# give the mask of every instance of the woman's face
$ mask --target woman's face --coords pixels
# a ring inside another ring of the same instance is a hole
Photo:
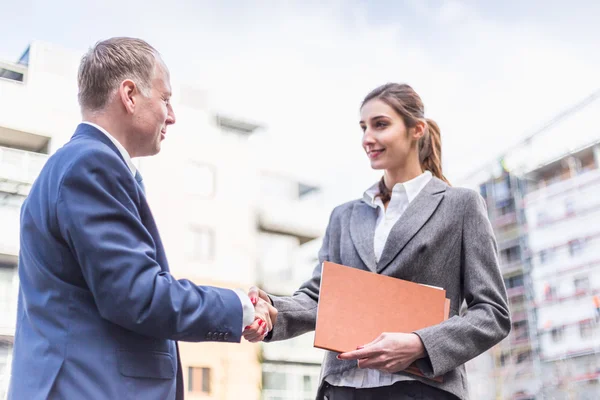
[[[410,159],[411,152],[416,153],[416,149],[418,137],[415,139],[415,128],[407,129],[402,117],[390,106],[381,100],[377,99],[372,99],[365,104],[361,109],[361,116],[360,125],[363,131],[363,136],[362,145],[369,159],[373,169],[395,171],[406,167],[407,163]]]

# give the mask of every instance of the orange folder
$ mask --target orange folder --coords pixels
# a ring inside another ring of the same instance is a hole
[[[450,300],[446,299],[445,290],[349,267],[329,262],[323,262],[314,344],[315,347],[342,353],[355,350],[359,346],[369,343],[384,332],[402,332],[409,333],[430,326],[437,325],[449,317]],[[413,364],[404,371],[423,376],[417,366]],[[440,377],[434,380],[442,381]]]

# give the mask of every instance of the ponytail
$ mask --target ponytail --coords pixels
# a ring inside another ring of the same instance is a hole
[[[440,128],[435,121],[427,118],[426,121],[427,128],[425,134],[419,142],[419,160],[423,169],[431,172],[434,176],[450,185],[449,181],[445,177],[442,172],[442,159],[441,136]]]

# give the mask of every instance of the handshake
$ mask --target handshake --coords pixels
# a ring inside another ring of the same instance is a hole
[[[255,318],[253,323],[245,328],[242,334],[247,341],[254,343],[263,341],[276,323],[278,311],[272,304],[271,300],[265,292],[255,287],[251,287],[248,293],[250,299],[255,308]]]

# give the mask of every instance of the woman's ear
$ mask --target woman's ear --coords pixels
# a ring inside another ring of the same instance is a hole
[[[412,130],[411,135],[415,140],[417,140],[421,139],[424,135],[427,128],[427,125],[425,121],[421,120],[417,120],[415,126]]]

